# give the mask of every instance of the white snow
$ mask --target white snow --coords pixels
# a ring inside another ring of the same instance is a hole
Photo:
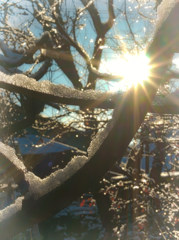
[[[110,131],[115,120],[115,117],[114,117],[112,121],[107,126],[105,130],[98,133],[97,135],[91,143],[88,152],[88,157],[84,156],[76,156],[68,163],[64,169],[60,169],[53,173],[49,176],[43,180],[39,178],[30,172],[26,172],[25,177],[27,181],[28,181],[30,185],[29,190],[31,195],[33,195],[36,199],[46,194],[57,187],[68,179],[83,166],[93,156],[105,139]],[[16,85],[29,88],[38,91],[38,88],[42,92],[54,94],[58,96],[70,98],[72,97],[76,98],[94,99],[99,99],[104,97],[103,93],[90,90],[86,91],[80,91],[62,86],[58,86],[53,84],[48,81],[42,81],[41,83],[37,83],[35,79],[30,79],[24,75],[18,74],[11,76],[9,76],[1,72],[0,73],[1,77],[0,82],[2,81]],[[16,165],[18,161],[17,156],[15,159],[14,154],[9,155],[9,158],[13,158],[13,163]],[[26,168],[22,165],[18,165],[24,170]],[[113,116],[115,115],[116,110],[115,109]]]
[[[5,143],[0,142],[0,153],[4,155],[8,160],[10,162],[15,166],[17,170],[20,170],[24,172],[24,173],[28,171],[27,170],[25,166],[22,161],[19,160],[15,153],[15,150],[9,146],[4,144]]]
[[[29,191],[31,196],[32,194],[34,198],[37,199],[42,196],[46,194],[62,184],[63,183],[68,179],[84,165],[88,160],[88,158],[84,156],[75,156],[66,166],[64,169],[60,169],[56,171],[49,176],[44,179],[43,180],[33,174],[34,173],[28,172],[26,175],[26,179],[29,183],[30,184]]]
[[[15,214],[21,210],[22,206],[22,202],[24,199],[24,197],[20,197],[16,199],[15,203],[14,203],[0,211],[0,221],[1,223],[4,219],[5,220]]]
[[[117,110],[115,109],[114,111],[112,120],[108,123],[106,127],[103,131],[99,131],[93,139],[90,144],[89,148],[87,150],[89,158],[91,158],[96,152],[102,144],[103,142],[106,138],[111,130],[116,119],[114,117],[115,114],[114,114]]]
[[[40,82],[38,82],[34,79],[21,74],[8,75],[1,71],[0,72],[0,87],[1,87],[5,88],[3,84],[11,84],[20,88],[25,88],[32,91],[36,91],[40,93],[43,93],[55,96],[55,97],[72,99],[71,98],[86,100],[96,100],[99,102],[107,98],[112,97],[117,94],[108,94],[98,91],[92,90],[88,90],[82,91],[67,87],[63,85],[56,85],[47,80],[44,80]]]
[[[84,156],[76,156],[73,158],[71,160],[66,166],[64,169],[60,169],[56,171],[49,176],[44,179],[43,180],[36,176],[32,173],[30,172],[26,173],[26,179],[29,183],[30,184],[29,191],[31,196],[32,194],[35,199],[36,199],[46,194],[54,189],[59,186],[67,180],[76,172],[82,167],[86,164],[99,148],[109,133],[113,125],[116,120],[116,118],[119,106],[114,110],[113,116],[113,120],[109,123],[108,124],[105,130],[98,133],[94,139],[92,140],[90,145],[88,149],[88,157]]]
[[[178,2],[179,4],[179,0],[163,0],[162,2],[157,9],[157,20],[156,29],[155,29],[157,32],[163,22],[166,20],[169,15],[171,11]]]
[[[175,92],[172,93],[167,95],[156,95],[154,99],[153,104],[156,106],[160,106],[170,104],[174,106],[179,106],[179,89],[176,89]]]
[[[115,93],[107,92],[109,93],[104,93],[99,91],[91,90],[82,91],[67,87],[63,85],[56,85],[47,80],[44,80],[40,82],[38,82],[34,79],[21,74],[8,75],[6,70],[4,68],[0,67],[0,87],[5,88],[7,87],[6,84],[16,86],[23,89],[25,88],[30,91],[35,91],[40,94],[44,94],[44,93],[51,96],[55,102],[62,101],[60,100],[66,98],[64,99],[83,100],[88,100],[93,101],[102,102],[105,100],[111,99],[115,99],[117,95],[120,100],[121,100],[123,96]],[[168,97],[166,101],[165,98],[166,97],[158,96],[154,99],[154,104],[157,105],[162,103],[164,98],[164,104],[168,99]],[[100,138],[103,137],[104,139],[103,133],[101,133]],[[53,97],[57,98],[55,99],[55,101]]]

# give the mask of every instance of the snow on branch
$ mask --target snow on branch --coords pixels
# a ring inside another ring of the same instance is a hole
[[[103,105],[104,100],[108,100],[105,105],[110,108],[112,106],[111,101],[112,98],[116,98],[118,94],[112,93],[104,93],[92,90],[82,91],[67,87],[63,85],[57,85],[53,84],[49,81],[45,80],[40,82],[38,82],[34,79],[21,74],[10,75],[0,72],[0,88],[3,88],[13,92],[17,92],[25,95],[40,99],[46,103],[51,102],[55,102],[65,104],[77,105],[81,106],[81,105],[85,106],[93,107],[93,103],[97,108],[99,105]]]
[[[112,109],[115,107],[115,102],[118,98],[118,101],[122,101],[123,97],[123,93],[113,93],[111,92],[103,93],[99,91],[89,90],[82,91],[67,87],[63,85],[57,85],[53,84],[49,81],[46,80],[39,82],[32,78],[30,78],[22,74],[8,75],[1,70],[3,70],[1,67],[0,76],[0,87],[8,90],[16,92],[33,97],[50,104],[50,102],[73,105],[84,106],[92,108],[97,107],[97,108]],[[151,112],[166,113],[179,113],[177,102],[177,100],[173,101],[173,96],[172,99],[169,95],[167,96],[157,96],[154,99],[153,104],[149,111]],[[175,98],[177,99],[177,95]]]
[[[27,173],[27,170],[22,161],[20,161],[17,157],[15,153],[15,150],[7,145],[3,144],[5,143],[0,142],[0,156],[4,158],[12,164],[16,169],[21,171],[23,174],[24,176],[26,171]]]
[[[161,63],[158,67],[157,72],[162,74],[153,78],[155,85],[146,81],[143,86],[133,87],[127,92],[121,102],[116,101],[116,107],[113,114],[113,118],[111,122],[103,132],[98,134],[96,138],[92,142],[88,150],[88,157],[75,157],[63,170],[59,170],[43,180],[38,181],[37,176],[34,181],[34,175],[28,172],[26,175],[29,179],[33,178],[30,182],[38,183],[39,188],[37,190],[41,191],[40,186],[42,186],[42,192],[34,199],[27,196],[23,203],[21,214],[12,216],[12,218],[3,225],[4,221],[0,225],[0,238],[5,239],[20,231],[24,228],[43,220],[56,213],[68,205],[73,200],[78,197],[83,193],[96,186],[96,184],[113,165],[117,160],[121,159],[124,155],[128,146],[144,119],[146,114],[150,108],[154,97],[160,85],[162,79],[162,75],[167,72],[167,65],[161,66]],[[157,49],[160,54],[160,58],[153,60],[154,63],[162,62],[166,57],[166,51],[172,55],[174,52],[170,44],[167,49],[162,44],[158,44],[165,35],[160,34],[157,32],[149,48],[148,52],[150,55],[156,53],[156,42],[157,44]],[[48,82],[47,84],[41,83],[42,91],[47,96],[50,90],[58,96],[60,94],[60,90],[52,85]],[[19,75],[16,75],[8,80],[8,78],[4,73],[3,79],[0,83],[1,85],[6,84],[12,84],[12,79],[17,85],[19,80]],[[31,81],[31,93],[39,90],[35,84],[36,81]],[[65,89],[64,95],[68,99],[69,90]],[[168,27],[166,18],[163,26],[162,24],[160,28]],[[176,13],[171,10],[171,11],[167,18],[171,18],[171,13]],[[72,90],[72,97],[77,97],[75,93]],[[20,75],[21,80],[23,84],[24,76]],[[53,186],[48,186],[49,182]],[[25,84],[24,89],[28,86]],[[80,99],[83,97],[80,94]],[[13,231],[12,228],[12,221],[13,223]],[[34,90],[32,84],[34,84]]]
[[[179,32],[177,22],[179,22],[179,0],[163,0],[157,10],[157,20],[154,35],[152,42],[149,46],[147,51],[148,55],[152,57],[151,61],[160,61],[162,60],[164,64],[164,59],[165,57],[165,61],[171,62],[171,58],[173,55],[173,53],[178,53],[179,51],[179,40],[178,36]],[[162,56],[163,59],[161,59],[161,54]]]
[[[8,206],[0,211],[0,222],[6,221],[6,220],[10,218],[21,210],[22,210],[22,202],[24,199],[24,197],[20,197],[16,199],[15,203],[14,203],[9,206]]]

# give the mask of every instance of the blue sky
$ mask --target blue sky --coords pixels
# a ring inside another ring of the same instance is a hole
[[[107,34],[108,37],[113,39],[107,41],[104,47],[103,54],[103,60],[110,64],[111,64],[111,60],[114,60],[118,54],[122,54],[121,47],[123,45],[127,45],[128,50],[133,54],[134,44],[129,35],[129,26],[126,25],[125,16],[118,9],[124,9],[124,0],[114,0],[116,18],[114,26]],[[154,29],[154,25],[152,21],[156,20],[156,15],[153,9],[154,3],[151,1],[146,4],[144,4],[142,8],[137,8],[137,2],[134,0],[128,0],[127,2],[128,20],[133,31],[135,36],[136,40],[147,39],[148,42],[152,35]],[[93,50],[95,37],[96,36],[93,25],[92,21],[87,13],[82,16],[80,22],[80,26],[77,32],[77,38],[79,42],[90,56]],[[51,67],[54,72],[52,76],[51,72],[46,74],[42,79],[52,79],[55,84],[63,84],[72,87],[72,85],[68,78],[59,70],[58,66],[54,65]],[[74,58],[78,63],[76,64],[81,80],[85,83],[88,75],[85,76],[86,69],[85,69],[80,65],[84,65],[84,61],[80,55],[75,51],[73,51]],[[101,19],[105,22],[108,18],[107,4],[107,0],[96,0],[96,6],[99,11]],[[97,89],[104,91],[108,90],[112,90],[115,88],[120,90],[123,88],[123,84],[119,85],[113,82],[107,84],[104,80],[99,80],[97,84]],[[23,23],[24,24],[27,20],[29,16],[21,16],[17,13],[14,17],[10,19],[10,23],[16,27]],[[73,12],[73,3],[79,8],[84,7],[79,0],[67,0],[67,10],[72,16]],[[42,32],[40,25],[35,21],[30,29],[36,37],[40,36]],[[25,0],[26,1],[22,1],[23,6],[27,6],[30,11],[31,9],[29,2]],[[151,21],[147,20],[139,14],[141,12],[152,20]],[[24,65],[20,68],[23,70],[27,70],[31,65]],[[48,115],[50,111],[49,108],[44,112]],[[145,43],[141,46],[145,49]],[[116,47],[119,49],[116,52]],[[143,48],[138,48],[139,51]],[[14,2],[20,2],[15,0],[14,0]],[[115,51],[112,49],[115,48]]]

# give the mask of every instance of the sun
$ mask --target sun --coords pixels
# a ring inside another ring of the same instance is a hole
[[[150,71],[149,58],[144,54],[136,55],[132,55],[128,54],[124,56],[124,57],[121,71],[124,81],[127,81],[129,85],[133,85],[137,86],[138,84],[142,84],[144,80],[145,81],[149,79]],[[119,65],[116,63],[118,66],[118,69],[120,69]]]
[[[105,62],[105,69],[114,75],[119,75],[125,85],[127,85],[129,89],[132,85],[134,85],[136,88],[138,84],[143,84],[143,82],[149,80],[150,72],[151,69],[150,62],[149,58],[144,53],[133,55],[128,53],[124,55],[117,57],[112,60]]]

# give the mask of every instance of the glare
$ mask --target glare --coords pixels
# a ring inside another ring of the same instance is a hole
[[[176,53],[173,60],[173,64],[175,65],[175,68],[179,69],[179,55],[177,54]]]
[[[123,83],[128,86],[129,89],[132,85],[136,86],[139,84],[143,84],[144,81],[149,80],[150,72],[151,68],[149,62],[150,62],[148,57],[143,53],[135,55],[131,55],[128,53],[121,57],[116,57],[116,58],[109,61],[103,62],[103,68],[112,74],[121,76],[121,79],[123,79]]]

